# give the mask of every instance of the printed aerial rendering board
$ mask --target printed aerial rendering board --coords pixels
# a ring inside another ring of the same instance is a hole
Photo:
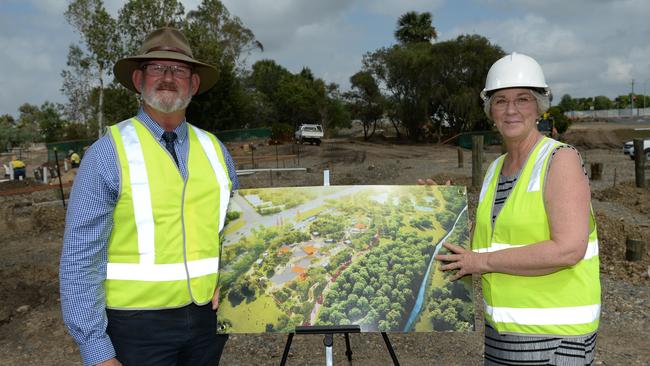
[[[466,189],[460,186],[327,186],[281,188],[247,189],[236,191],[230,203],[223,241],[220,271],[220,305],[217,316],[221,333],[293,332],[296,326],[325,325],[359,325],[362,332],[417,332],[473,330],[474,324],[471,283],[468,278],[453,282],[448,280],[449,274],[439,270],[440,262],[432,259],[435,254],[446,252],[443,241],[469,248]]]

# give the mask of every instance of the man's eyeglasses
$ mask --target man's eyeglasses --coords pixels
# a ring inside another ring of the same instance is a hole
[[[162,76],[169,70],[172,74],[173,77],[181,79],[186,79],[190,77],[192,73],[192,69],[190,67],[174,65],[148,64],[145,64],[141,67],[148,75],[157,77]]]
[[[534,97],[529,95],[523,95],[516,98],[512,101],[502,97],[498,97],[492,100],[491,107],[498,111],[502,111],[506,110],[508,105],[512,102],[514,104],[515,108],[519,110],[532,108],[536,101]]]

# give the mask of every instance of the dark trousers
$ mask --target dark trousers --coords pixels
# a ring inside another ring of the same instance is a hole
[[[14,171],[14,180],[19,180],[19,176],[20,178],[22,176],[23,179],[26,179],[26,169],[24,168],[15,168]]]
[[[195,365],[199,366],[218,365],[228,335],[217,335],[216,315],[209,304],[201,306],[192,304],[176,309],[154,310],[115,310],[107,309],[108,325],[107,330],[117,354],[117,359],[125,366],[172,366]]]

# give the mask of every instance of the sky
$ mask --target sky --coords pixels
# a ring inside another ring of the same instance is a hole
[[[513,51],[529,55],[540,63],[557,102],[565,93],[575,97],[603,95],[611,98],[631,92],[633,79],[635,92],[650,94],[650,1],[641,0],[310,0],[222,0],[232,15],[239,17],[264,46],[264,52],[254,51],[246,59],[249,66],[258,59],[272,59],[292,72],[298,72],[307,65],[317,77],[339,84],[342,90],[348,90],[350,76],[360,70],[363,54],[396,44],[393,34],[398,17],[407,11],[430,12],[440,41],[453,39],[462,34],[480,34],[509,53]],[[18,107],[25,103],[40,105],[46,101],[65,103],[66,99],[60,91],[69,45],[79,42],[79,37],[63,16],[69,0],[0,0],[0,49],[4,50],[0,58],[0,115],[9,114],[18,117]],[[124,2],[120,0],[103,0],[107,10],[115,17]],[[182,0],[186,11],[195,9],[201,0]]]

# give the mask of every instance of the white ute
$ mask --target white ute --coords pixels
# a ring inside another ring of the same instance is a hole
[[[306,142],[310,143],[310,144],[314,143],[317,145],[321,145],[321,140],[324,135],[322,126],[319,124],[302,124],[295,133],[295,137],[296,143],[302,144]]]
[[[629,156],[633,161],[634,159],[634,145],[633,141],[626,141],[623,148],[623,153]],[[647,161],[650,161],[650,139],[646,139],[644,140],[644,144],[643,146]]]

